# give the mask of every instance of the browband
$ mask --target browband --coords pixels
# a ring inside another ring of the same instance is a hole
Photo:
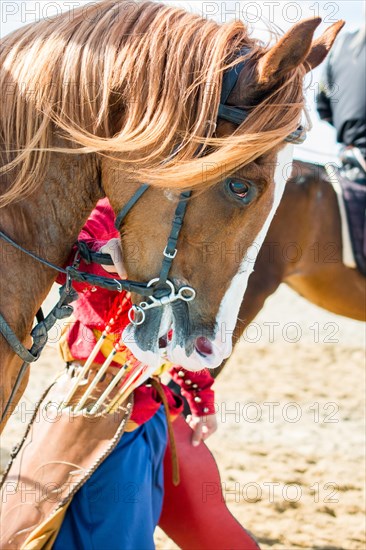
[[[247,60],[244,60],[236,65],[225,71],[223,78],[221,97],[218,112],[218,118],[225,120],[238,126],[246,120],[249,114],[246,110],[233,106],[227,105],[227,101],[237,82],[239,75],[245,66]],[[306,138],[306,130],[301,124],[297,129],[286,137],[285,141],[290,143],[299,144],[304,142]],[[239,51],[239,56],[245,56],[250,52],[250,48],[244,48]]]

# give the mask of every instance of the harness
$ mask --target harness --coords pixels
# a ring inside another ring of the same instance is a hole
[[[189,286],[182,286],[177,291],[172,281],[168,278],[173,261],[177,254],[177,244],[191,191],[185,191],[180,194],[179,201],[175,212],[169,237],[163,253],[163,258],[159,276],[146,283],[129,280],[112,279],[107,277],[102,277],[79,271],[75,265],[62,268],[35,254],[18,244],[4,232],[0,230],[0,237],[6,242],[47,267],[66,275],[66,284],[60,288],[60,300],[49,314],[34,327],[31,333],[33,344],[30,351],[22,344],[4,318],[0,312],[0,332],[13,350],[24,361],[20,370],[0,421],[4,420],[14,397],[28,368],[29,364],[37,360],[47,342],[48,332],[58,320],[68,317],[74,309],[69,304],[77,298],[77,294],[72,287],[72,281],[83,282],[110,290],[120,292],[125,291],[135,293],[148,298],[138,305],[133,305],[129,313],[129,321],[135,325],[141,325],[145,320],[145,312],[151,308],[162,307],[175,301],[180,300],[187,302],[194,300],[196,295],[195,290]],[[249,113],[243,109],[226,104],[228,99],[237,82],[239,74],[244,68],[246,61],[244,60],[224,73],[218,114],[218,118],[238,125],[245,121]],[[116,216],[115,226],[119,231],[122,224],[128,214],[145,192],[149,189],[149,185],[143,183]],[[81,255],[88,257],[92,261],[109,265],[113,263],[109,255],[94,253],[87,250],[85,244],[78,247]],[[305,140],[306,132],[302,125],[295,130],[284,141],[300,144]],[[246,55],[249,51],[247,47],[238,52],[240,56]]]

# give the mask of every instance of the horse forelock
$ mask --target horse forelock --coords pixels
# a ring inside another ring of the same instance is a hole
[[[151,2],[136,3],[106,0],[89,7],[87,12],[82,7],[48,20],[29,25],[3,39],[0,57],[0,86],[3,104],[0,132],[6,150],[10,152],[2,172],[17,169],[12,188],[0,197],[0,207],[36,188],[51,152],[97,154],[114,156],[130,179],[170,188],[205,186],[215,183],[225,175],[250,162],[276,145],[295,129],[303,106],[301,69],[253,111],[246,122],[232,135],[220,139],[215,136],[212,121],[216,121],[223,73],[228,64],[239,62],[240,58],[233,62],[233,54],[244,46],[250,46],[250,56],[257,57],[262,48],[258,42],[249,38],[244,24],[238,21],[222,25],[177,8]],[[55,148],[55,124],[66,138],[66,147]],[[205,161],[194,156],[201,143],[205,154]],[[205,171],[203,164],[216,169]]]

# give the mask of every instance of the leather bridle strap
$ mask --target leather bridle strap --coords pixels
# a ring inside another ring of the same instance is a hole
[[[80,282],[84,282],[94,286],[98,286],[109,290],[121,292],[124,290],[129,292],[133,292],[145,296],[150,296],[153,291],[151,288],[147,288],[146,284],[135,281],[118,279],[114,279],[107,277],[93,275],[87,272],[82,272],[71,266],[66,268],[62,268],[26,249],[20,245],[0,229],[0,237],[9,244],[47,267],[52,269],[67,276],[65,277],[70,281],[74,280]],[[112,265],[109,261],[105,263]],[[102,260],[100,263],[104,263]]]
[[[147,310],[156,307],[161,307],[170,303],[180,300],[188,302],[194,299],[196,294],[194,289],[189,286],[181,286],[178,291],[173,283],[168,278],[173,261],[177,254],[177,244],[183,223],[188,201],[191,195],[191,191],[185,191],[180,194],[178,204],[176,208],[167,244],[163,252],[163,260],[159,276],[149,281],[145,286],[146,290],[145,294],[150,299],[147,301],[143,301],[138,305],[134,304],[131,308],[128,315],[130,322],[135,325],[139,325],[143,323],[145,319]],[[137,190],[137,191],[119,213],[116,219],[115,226],[119,231],[126,216],[149,186],[145,184]]]
[[[168,239],[167,245],[163,253],[164,256],[160,273],[158,285],[166,283],[171,267],[173,261],[177,253],[177,243],[180,232],[182,228],[188,201],[191,195],[191,191],[187,191],[180,194],[179,202],[175,212],[170,235]]]
[[[116,218],[115,222],[115,226],[117,230],[119,230],[124,219],[132,208],[137,202],[140,198],[147,190],[150,186],[148,184],[144,184],[140,186],[136,192],[120,211]]]
[[[154,281],[154,285],[147,287],[156,298],[160,298],[165,295],[171,293],[171,288],[166,284],[173,261],[177,253],[177,243],[183,223],[188,201],[191,195],[191,191],[185,191],[180,194],[178,205],[176,209],[172,224],[171,231],[165,248],[163,252],[164,256],[160,273],[158,278]],[[143,184],[120,211],[116,218],[115,225],[116,229],[120,230],[124,219],[139,199],[149,188],[149,184]],[[148,291],[145,295],[149,295]]]
[[[85,272],[80,271],[72,266],[68,266],[65,270],[71,281],[75,281],[89,284],[89,285],[101,287],[107,290],[122,292],[123,291],[136,293],[143,296],[149,296],[153,294],[153,289],[147,287],[146,283],[141,283],[136,281],[116,279],[95,275]]]
[[[29,351],[20,341],[4,318],[0,312],[0,332],[13,350],[23,361],[23,363],[19,371],[10,395],[0,419],[0,425],[8,414],[11,405],[31,362],[38,360],[48,340],[48,334],[52,327],[56,324],[57,320],[61,320],[71,315],[73,308],[69,304],[77,298],[77,294],[72,288],[68,289],[66,284],[60,288],[60,299],[47,316],[34,327],[31,333],[33,341],[32,347]]]
[[[238,126],[242,124],[247,119],[249,112],[241,108],[235,107],[227,104],[227,101],[237,82],[239,75],[244,68],[247,60],[243,60],[225,72],[223,76],[221,97],[218,112],[218,118],[232,123]],[[286,137],[284,141],[295,144],[300,144],[304,142],[306,138],[306,130],[301,124],[297,129]],[[242,48],[239,52],[238,57],[247,55],[250,51],[250,48]]]
[[[13,350],[24,362],[30,363],[35,361],[39,358],[25,347],[20,341],[4,318],[0,312],[0,332]]]
[[[234,124],[238,126],[244,122],[247,118],[249,114],[248,111],[232,106],[220,104],[218,112],[218,118],[225,120]],[[305,141],[306,137],[306,132],[303,126],[301,124],[297,129],[287,136],[284,140],[286,142],[296,144],[301,144]]]
[[[100,265],[106,265],[110,266],[114,265],[111,255],[107,253],[95,252],[90,249],[85,241],[77,241],[77,248],[80,255],[86,264],[96,263]]]

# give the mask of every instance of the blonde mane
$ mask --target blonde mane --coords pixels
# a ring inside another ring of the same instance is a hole
[[[252,111],[247,120],[233,135],[220,139],[214,136],[223,73],[226,68],[243,60],[232,56],[243,46],[251,46],[250,56],[258,56],[264,49],[259,43],[249,38],[244,24],[238,21],[222,25],[179,9],[152,2],[133,3],[126,1],[105,0],[89,7],[86,18],[83,7],[56,17],[51,21],[42,21],[25,27],[4,38],[0,44],[0,85],[2,109],[0,124],[0,142],[4,161],[0,173],[9,173],[11,185],[0,198],[0,207],[30,193],[40,184],[53,150],[67,154],[95,154],[112,156],[119,160],[119,168],[133,180],[171,188],[188,188],[216,183],[224,173],[229,173],[252,161],[278,144],[297,127],[303,106],[302,84],[303,70],[298,68],[279,89]],[[194,158],[200,143],[206,158]],[[216,166],[215,170],[204,172],[202,168],[203,159],[206,166]]]

